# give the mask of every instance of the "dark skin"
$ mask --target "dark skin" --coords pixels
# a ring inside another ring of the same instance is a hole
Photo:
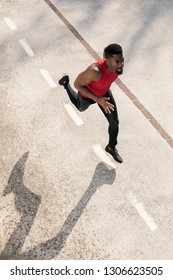
[[[110,114],[112,110],[113,112],[114,110],[114,105],[107,101],[111,98],[107,97],[102,97],[100,98],[93,94],[86,86],[88,84],[94,81],[98,81],[101,77],[102,74],[100,65],[96,63],[90,65],[87,69],[79,74],[76,79],[74,83],[75,88],[80,92],[81,92],[91,99],[97,103],[102,106],[105,112]],[[117,72],[118,74],[122,74],[123,69],[124,65],[124,59],[122,54],[113,54],[111,58],[106,58],[106,65],[108,70],[112,73]]]

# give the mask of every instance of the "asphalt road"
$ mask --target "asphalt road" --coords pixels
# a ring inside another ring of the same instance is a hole
[[[40,1],[8,1],[0,1],[0,55],[1,65],[0,88],[1,115],[0,130],[0,241],[1,259],[138,259],[173,259],[173,169],[173,114],[172,79],[173,65],[171,56],[173,49],[173,1],[149,1],[133,0],[129,9],[129,1],[91,1],[68,0]],[[80,113],[71,105],[67,95],[57,82],[62,73],[69,73],[72,86],[77,74],[95,60],[94,53],[102,57],[103,47],[113,42],[123,45],[125,60],[125,68],[119,85],[113,83],[112,88],[119,112],[120,126],[118,149],[124,160],[123,165],[115,162],[103,153],[108,140],[106,120],[96,105],[92,105],[87,111]],[[142,112],[128,96],[129,90],[152,116],[154,122]]]

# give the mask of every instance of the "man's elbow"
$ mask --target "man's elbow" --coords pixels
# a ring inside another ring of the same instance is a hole
[[[77,81],[76,79],[74,82],[74,86],[78,91],[80,87],[78,82]]]
[[[77,88],[77,83],[75,79],[74,83],[74,87]]]

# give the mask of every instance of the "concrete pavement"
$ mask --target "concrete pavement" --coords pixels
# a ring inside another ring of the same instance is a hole
[[[96,105],[91,106],[86,112],[80,113],[73,108],[84,123],[78,126],[66,111],[65,105],[71,103],[64,91],[57,83],[58,76],[65,72],[69,73],[72,84],[77,74],[94,61],[92,54],[87,50],[45,1],[32,1],[26,4],[21,1],[10,2],[1,1],[0,15],[1,51],[1,81],[0,168],[1,172],[0,185],[0,211],[1,223],[0,238],[1,259],[147,259],[173,259],[173,221],[172,192],[173,180],[172,170],[173,156],[172,148],[122,90],[115,83],[112,87],[117,104],[120,118],[119,151],[125,161],[121,166],[111,160],[111,167],[103,163],[102,151],[107,143],[107,122]],[[171,79],[172,67],[170,54],[172,49],[172,1],[167,1],[163,6],[162,1],[134,1],[130,9],[127,1],[72,1],[57,1],[51,1],[58,10],[101,57],[104,46],[112,42],[117,42],[123,46],[126,64],[124,73],[121,79],[172,138],[172,108],[173,104]],[[26,49],[20,44],[20,40],[24,40]],[[98,148],[98,155],[93,149],[96,144]],[[7,17],[14,25],[8,25]],[[47,76],[42,76],[46,72]]]

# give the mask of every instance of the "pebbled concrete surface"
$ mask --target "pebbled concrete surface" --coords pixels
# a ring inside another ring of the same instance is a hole
[[[117,85],[112,86],[120,117],[119,151],[125,162],[121,165],[116,164],[116,168],[110,170],[93,152],[92,145],[99,143],[103,149],[107,143],[107,124],[99,109],[95,104],[79,116],[84,120],[84,125],[78,127],[69,116],[63,106],[70,102],[62,87],[50,88],[40,73],[40,69],[46,68],[55,82],[63,72],[69,73],[72,84],[77,74],[94,61],[93,57],[44,1],[9,1],[1,1],[0,16],[0,50],[1,67],[0,88],[1,92],[0,153],[0,241],[1,259],[173,259],[173,216],[172,197],[173,177],[172,173],[173,153],[172,149]],[[171,61],[172,45],[172,1],[134,1],[130,7],[129,1],[78,1],[51,1],[101,57],[104,46],[114,41],[123,45],[126,64],[124,73],[121,79],[172,138],[172,108],[173,104],[171,76],[173,68]],[[158,226],[157,230],[152,232],[128,200],[130,191],[134,194]],[[31,59],[19,44],[19,40],[25,38],[36,55]],[[17,31],[11,31],[4,21],[4,17],[10,17],[17,26]]]

